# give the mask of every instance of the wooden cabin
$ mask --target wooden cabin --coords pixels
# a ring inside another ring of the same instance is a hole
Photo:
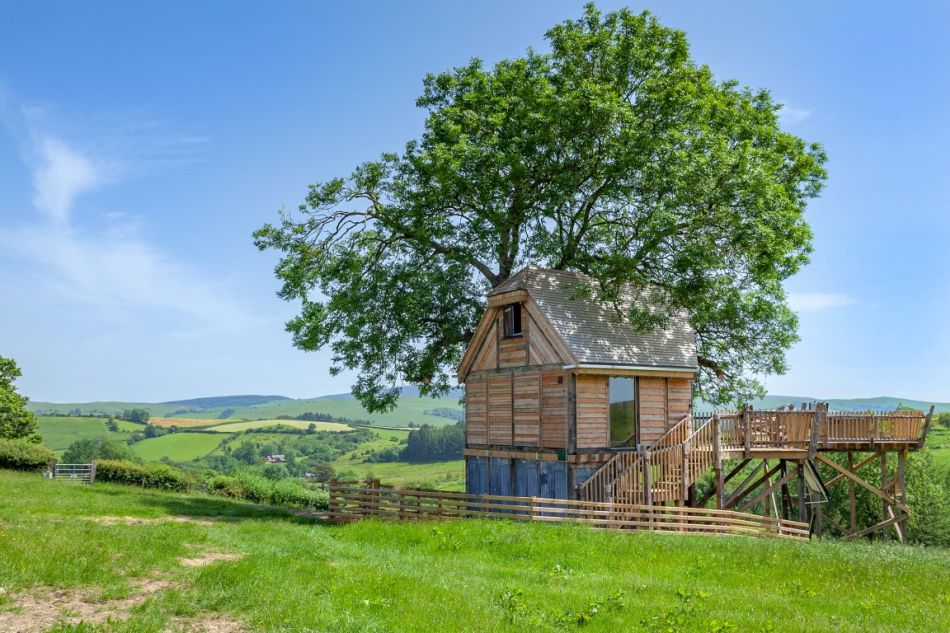
[[[617,452],[646,449],[691,412],[692,382],[698,370],[695,334],[684,315],[677,315],[661,330],[641,333],[620,318],[635,304],[648,308],[635,288],[625,287],[615,305],[607,305],[590,297],[590,280],[582,273],[526,268],[488,293],[488,306],[458,370],[459,382],[465,385],[466,413],[466,491],[472,493],[574,499],[579,486]]]

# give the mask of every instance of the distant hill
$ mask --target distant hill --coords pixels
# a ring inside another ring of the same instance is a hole
[[[56,403],[31,401],[28,408],[37,413],[51,415],[114,415],[131,408],[145,408],[152,416],[210,419],[252,420],[270,419],[282,416],[296,416],[306,413],[320,413],[353,421],[365,421],[377,426],[388,427],[405,427],[424,424],[441,425],[450,424],[461,417],[462,406],[459,401],[464,392],[455,388],[444,398],[433,399],[420,397],[416,388],[404,388],[400,400],[392,412],[369,414],[350,393],[331,394],[314,398],[294,399],[277,395],[239,395],[197,398],[158,403],[118,402]],[[883,396],[868,398],[827,400],[833,410],[851,411],[876,410],[892,410],[901,405],[926,410],[932,403],[906,398]],[[771,395],[750,403],[754,408],[763,409],[793,404],[797,406],[816,401],[814,397]],[[693,407],[697,411],[711,411],[716,408],[698,400]],[[950,403],[935,403],[937,412],[950,412]]]
[[[175,405],[199,407],[203,408],[226,407],[235,407],[252,406],[269,402],[281,400],[291,400],[288,397],[276,395],[234,395],[232,396],[221,396],[197,398],[164,402],[158,404],[167,405]]]
[[[803,403],[810,403],[818,401],[828,402],[830,410],[845,411],[894,410],[901,406],[925,410],[934,404],[936,412],[950,412],[950,403],[938,403],[912,399],[887,396],[847,399],[820,399],[808,396],[797,396],[769,395],[762,399],[750,401],[750,405],[756,409],[769,409],[789,405],[799,406]],[[710,411],[716,409],[712,405],[698,400],[693,408],[698,411]]]

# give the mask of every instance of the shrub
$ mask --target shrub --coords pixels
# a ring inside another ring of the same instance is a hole
[[[96,480],[106,482],[134,485],[150,488],[157,488],[176,491],[188,491],[194,489],[197,482],[194,477],[179,471],[165,464],[149,464],[144,466],[125,461],[111,460],[98,461],[96,467]]]
[[[244,487],[236,477],[224,475],[217,475],[209,478],[206,483],[209,493],[216,495],[238,499],[244,499]]]
[[[207,479],[207,489],[212,494],[269,505],[310,509],[326,509],[328,505],[328,497],[325,493],[309,489],[289,479],[274,482],[263,477],[248,473],[239,473],[234,476],[217,475]]]
[[[55,454],[45,446],[21,440],[0,439],[0,468],[30,471],[38,471],[48,468],[55,458]]]

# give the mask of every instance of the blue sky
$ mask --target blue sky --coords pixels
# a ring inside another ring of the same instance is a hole
[[[295,309],[275,298],[274,255],[257,253],[250,240],[251,231],[302,200],[308,184],[348,173],[355,164],[400,147],[420,132],[422,115],[414,106],[424,74],[462,64],[473,55],[491,61],[544,47],[543,32],[558,21],[581,15],[581,2],[355,2],[349,3],[23,2],[0,4],[0,355],[15,357],[24,371],[20,389],[38,401],[160,400],[229,393],[274,393],[300,397],[348,391],[351,375],[328,376],[328,354],[295,351],[282,325]],[[676,3],[628,3],[633,10],[650,9],[667,25],[686,30],[696,59],[709,65],[717,76],[768,89],[787,106],[782,120],[789,131],[824,144],[830,157],[828,188],[807,212],[816,236],[813,262],[787,285],[801,318],[801,341],[790,353],[790,373],[766,379],[771,393],[828,397],[890,395],[950,401],[950,158],[950,3],[903,6],[865,3]]]

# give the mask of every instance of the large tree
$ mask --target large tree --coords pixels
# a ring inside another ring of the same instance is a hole
[[[33,413],[26,409],[28,399],[17,392],[13,383],[22,374],[14,360],[0,356],[0,438],[7,439],[22,439],[32,442],[39,442],[41,438],[36,431],[36,419]]]
[[[350,176],[312,185],[299,213],[282,213],[278,225],[265,225],[254,234],[257,247],[283,252],[276,270],[284,299],[302,302],[301,313],[287,324],[295,345],[304,350],[332,347],[335,373],[345,368],[359,371],[353,392],[370,411],[393,406],[401,382],[417,384],[423,394],[443,394],[485,307],[484,294],[527,264],[586,272],[594,280],[589,291],[598,301],[613,302],[622,283],[644,288],[661,311],[617,313],[638,328],[660,327],[674,312],[685,309],[696,331],[701,369],[697,394],[718,403],[762,392],[753,376],[786,370],[785,352],[796,339],[797,320],[788,306],[781,283],[808,261],[812,235],[803,215],[808,200],[819,194],[826,176],[822,149],[780,129],[778,105],[766,90],[749,90],[732,81],[716,81],[709,68],[692,61],[684,33],[660,25],[653,16],[624,10],[603,14],[589,4],[582,18],[557,25],[546,33],[551,52],[528,51],[524,57],[504,60],[489,68],[480,61],[426,78],[418,106],[428,112],[422,137],[408,142],[403,152],[359,165]]]

